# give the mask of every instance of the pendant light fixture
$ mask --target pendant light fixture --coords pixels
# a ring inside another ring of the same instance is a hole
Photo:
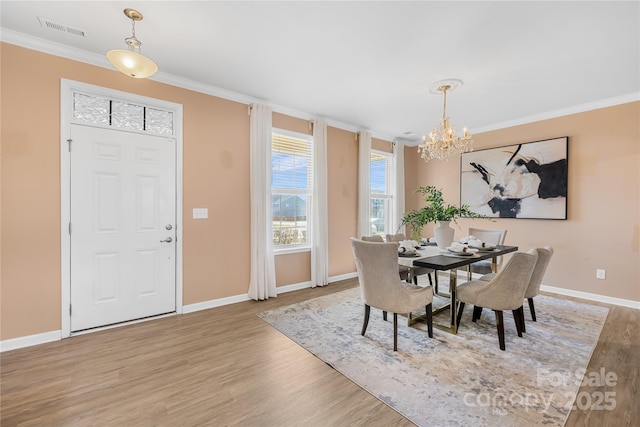
[[[457,136],[455,126],[452,126],[446,114],[446,100],[447,92],[462,86],[463,82],[457,79],[450,79],[440,81],[435,83],[430,92],[436,94],[440,92],[443,93],[444,100],[443,115],[439,126],[433,128],[429,135],[429,139],[423,135],[423,141],[418,147],[418,151],[425,163],[432,159],[446,160],[451,156],[460,154],[469,151],[473,151],[472,145],[473,141],[471,136],[468,132],[465,126],[462,137]]]
[[[126,50],[122,49],[113,50],[109,51],[106,55],[111,64],[123,73],[131,77],[138,78],[147,78],[158,72],[158,66],[150,59],[141,54],[141,42],[135,37],[135,22],[143,20],[143,15],[136,10],[128,8],[122,12],[132,21],[132,36],[124,39],[129,49]]]

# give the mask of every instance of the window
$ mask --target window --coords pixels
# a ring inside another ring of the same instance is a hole
[[[273,242],[276,249],[299,247],[308,247],[310,243],[309,226],[308,221],[311,211],[312,179],[312,138],[306,135],[287,132],[279,130],[272,133],[272,206],[273,228]]]
[[[392,155],[389,153],[371,151],[370,174],[370,208],[371,234],[377,234],[382,235],[387,234],[391,234],[391,220],[393,187],[391,177],[391,163]]]
[[[110,99],[94,95],[89,95],[75,92],[73,96],[73,121],[101,126],[123,129],[132,131],[165,135],[174,135],[173,115],[172,111],[165,111],[114,99]]]

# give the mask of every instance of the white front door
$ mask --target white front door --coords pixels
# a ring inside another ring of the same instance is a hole
[[[71,248],[70,272],[71,330],[73,332],[176,311],[176,139],[73,124],[71,130],[70,244]]]

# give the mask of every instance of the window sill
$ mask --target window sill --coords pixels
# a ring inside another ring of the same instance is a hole
[[[312,247],[306,246],[302,247],[284,248],[277,248],[279,249],[274,248],[274,256],[290,254],[297,253],[310,252]]]

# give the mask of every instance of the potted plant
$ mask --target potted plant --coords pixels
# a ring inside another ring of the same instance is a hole
[[[433,186],[426,186],[417,188],[416,192],[424,195],[424,199],[427,205],[418,209],[405,212],[401,221],[402,225],[409,225],[411,229],[411,236],[413,240],[420,240],[422,228],[429,223],[438,223],[438,227],[435,228],[434,233],[438,247],[443,248],[449,247],[453,240],[454,229],[449,226],[450,221],[457,223],[458,218],[487,218],[486,216],[473,212],[468,205],[464,204],[458,207],[444,202],[441,190]]]

